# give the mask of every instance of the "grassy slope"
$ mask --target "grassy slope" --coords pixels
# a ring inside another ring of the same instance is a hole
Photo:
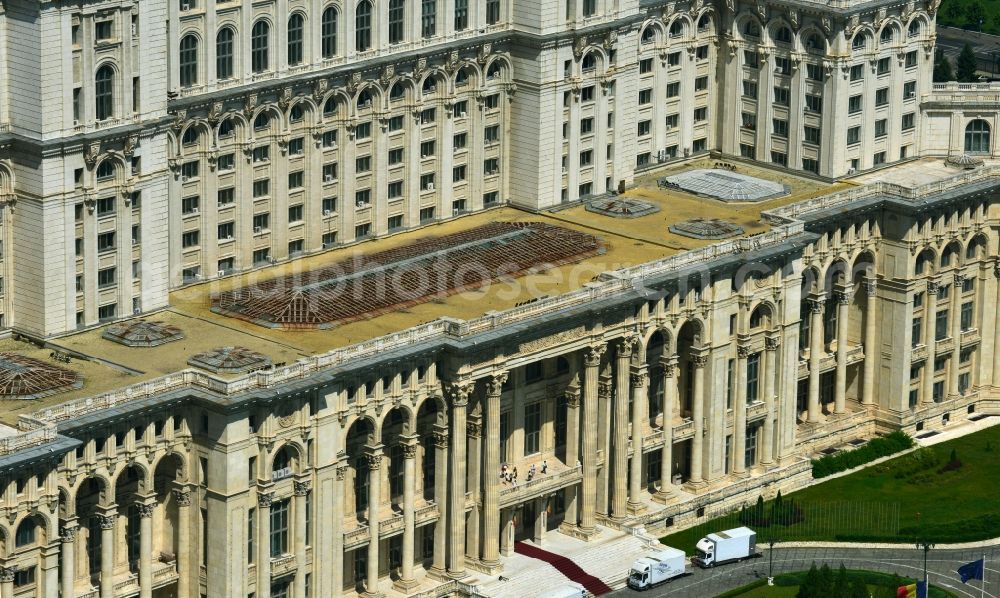
[[[805,520],[790,526],[757,527],[759,544],[765,543],[771,535],[780,540],[841,540],[869,538],[875,540],[909,542],[922,524],[925,535],[938,542],[969,541],[1000,536],[1000,503],[996,499],[996,488],[991,482],[1000,478],[1000,425],[923,450],[934,452],[937,463],[929,467],[922,466],[916,453],[911,453],[836,479],[827,481],[786,496],[805,509]],[[663,543],[691,552],[696,541],[707,533],[740,525],[735,514],[710,521],[664,538]],[[954,449],[963,464],[959,470],[939,473]],[[770,512],[770,503],[766,503],[764,512]]]
[[[970,23],[968,19],[969,12],[968,7],[977,2],[983,9],[984,19],[982,25],[982,33],[1000,34],[1000,3],[995,0],[943,0],[937,19],[939,25],[963,28],[975,31],[979,30],[978,24]]]

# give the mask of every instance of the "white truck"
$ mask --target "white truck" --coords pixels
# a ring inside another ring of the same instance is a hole
[[[663,547],[654,554],[637,559],[632,565],[627,582],[629,587],[636,590],[646,590],[684,575],[686,571],[686,556],[683,551],[669,547]]]
[[[756,550],[756,533],[745,526],[716,533],[710,533],[696,544],[697,555],[692,558],[692,562],[704,568],[715,566],[759,556]]]

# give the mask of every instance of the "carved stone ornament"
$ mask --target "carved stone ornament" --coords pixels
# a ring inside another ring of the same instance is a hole
[[[482,424],[478,422],[469,421],[466,425],[466,432],[467,436],[473,438],[477,438],[481,437],[482,433]]]
[[[762,0],[758,0],[756,5],[758,14],[762,21],[767,19],[767,8],[765,2]]]
[[[174,490],[173,492],[178,506],[186,507],[191,505],[191,492],[188,490]]]
[[[88,169],[92,169],[96,166],[97,160],[100,154],[101,147],[100,142],[92,142],[85,148],[84,155],[84,159]]]
[[[871,279],[867,279],[865,282],[866,293],[868,297],[874,297],[877,292],[877,280],[873,278]]]
[[[860,25],[860,14],[852,14],[849,18],[845,28],[843,32],[846,39],[850,39],[854,37],[854,34]]]
[[[751,349],[749,345],[742,343],[737,343],[737,354],[739,358],[743,359],[747,359],[751,353]]]
[[[586,36],[578,36],[574,41],[573,52],[574,50],[574,57],[578,60],[582,58],[584,51],[588,45],[588,41]]]
[[[901,18],[903,22],[908,22],[915,10],[915,0],[908,0],[901,13]]]
[[[485,64],[491,56],[492,52],[492,43],[487,42],[483,44],[479,49],[477,56],[477,59],[480,64]]]
[[[278,99],[278,104],[280,108],[284,111],[288,108],[293,97],[293,91],[290,86],[282,89]]]
[[[797,30],[801,24],[798,10],[794,9],[790,9],[788,13],[788,18],[793,30]]]
[[[700,353],[692,354],[690,358],[693,364],[697,368],[703,368],[707,365],[708,361],[708,356],[704,354]]]
[[[474,384],[467,382],[453,382],[444,385],[444,389],[453,407],[460,407],[468,404],[468,400],[474,389]]]
[[[336,467],[336,479],[340,481],[344,480],[346,476],[347,469],[348,469],[346,465],[341,465]]]
[[[839,291],[835,294],[838,304],[843,305],[848,305],[850,302],[851,294],[849,290],[843,290]]]
[[[434,432],[433,435],[433,439],[434,445],[438,448],[443,449],[447,449],[449,444],[449,440],[447,432]]]
[[[416,457],[417,449],[417,445],[414,443],[406,443],[401,445],[403,455],[404,459],[413,459]]]
[[[17,571],[16,567],[0,567],[0,582],[5,583],[11,583],[14,581],[16,572]]]
[[[630,385],[635,388],[640,388],[646,386],[647,376],[644,372],[635,372],[630,374]]]
[[[172,125],[175,130],[181,130],[187,120],[187,109],[180,109],[176,111],[174,122],[173,121]]]
[[[663,10],[663,16],[666,17],[672,16],[676,10],[676,2],[671,1],[667,3]]]
[[[244,114],[248,117],[250,117],[256,109],[258,102],[257,93],[251,93],[246,96],[244,107]]]
[[[293,481],[293,493],[297,496],[304,496],[309,493],[312,484],[308,481]]]
[[[938,295],[940,291],[940,284],[936,281],[927,281],[927,290],[929,294]]]
[[[135,150],[138,146],[139,140],[139,136],[136,132],[136,134],[131,134],[127,136],[124,143],[122,152],[125,157],[130,159],[133,157]]]
[[[832,22],[829,16],[823,16],[820,23],[821,27],[828,37],[832,31],[833,27],[832,26]]]
[[[60,537],[63,542],[69,542],[73,541],[79,528],[78,526],[73,526],[71,527],[64,527],[60,528]]]
[[[575,328],[557,333],[549,336],[521,343],[518,348],[518,352],[523,353],[531,353],[549,347],[562,344],[579,338],[584,334],[585,330],[584,326],[580,326]]]
[[[414,78],[419,78],[427,70],[428,66],[427,57],[421,57],[417,59],[414,69]]]
[[[503,372],[494,375],[487,380],[487,395],[492,396],[498,396],[502,393],[502,389],[508,378],[508,372]]]
[[[584,362],[585,366],[590,367],[599,367],[601,360],[601,358],[605,352],[607,347],[603,343],[601,344],[592,346],[585,351]]]
[[[776,351],[780,345],[780,336],[765,336],[765,349],[769,351]]]
[[[155,505],[151,504],[143,503],[139,503],[136,505],[137,511],[141,518],[151,518],[153,515],[155,509]]]
[[[313,97],[316,102],[320,102],[325,95],[329,88],[329,80],[326,78],[320,78],[315,81],[313,85]]]
[[[384,68],[380,76],[380,81],[384,86],[388,86],[391,81],[395,78],[395,64],[387,64]]]
[[[272,493],[265,493],[261,492],[263,493],[258,493],[258,504],[262,507],[270,507],[272,503],[274,498]]]
[[[618,36],[617,30],[613,29],[608,31],[603,41],[603,46],[605,50],[610,50],[614,47],[617,42]]]
[[[941,0],[930,0],[927,5],[927,10],[929,14],[933,17],[938,10],[941,4]]]
[[[808,300],[810,307],[810,309],[813,314],[817,314],[822,313],[825,305],[825,301],[826,301],[824,297],[817,297],[813,298],[809,298]]]
[[[579,390],[575,390],[573,391],[565,391],[564,396],[567,407],[571,408],[575,408],[579,407],[581,398]]]
[[[103,515],[96,515],[99,526],[102,530],[108,530],[113,529],[116,519],[115,515]]]
[[[452,50],[449,54],[447,60],[445,64],[445,69],[448,73],[452,73],[456,71],[458,67],[459,63],[459,52],[456,50]]]

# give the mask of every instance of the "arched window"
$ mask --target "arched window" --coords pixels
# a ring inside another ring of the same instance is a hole
[[[218,136],[220,139],[229,137],[234,135],[235,131],[234,119],[230,118],[227,118],[220,123],[218,131]]]
[[[744,25],[742,30],[744,37],[753,38],[760,38],[760,28],[757,23],[751,20],[747,20]]]
[[[97,120],[105,120],[114,117],[114,72],[111,66],[105,64],[97,72],[95,78],[95,115]]]
[[[792,41],[792,37],[791,30],[786,27],[779,27],[775,33],[775,41],[781,43],[790,44]]]
[[[812,34],[807,37],[805,44],[807,51],[823,51],[825,47],[825,43],[819,35],[815,34]]]
[[[711,18],[707,13],[702,15],[698,22],[697,26],[699,31],[703,32],[709,29],[711,25]]]
[[[197,127],[188,127],[184,132],[182,139],[182,145],[192,145],[197,143],[199,139],[199,133]]]
[[[217,79],[228,79],[234,77],[234,30],[226,26],[218,32],[216,42],[216,75]]]
[[[405,88],[403,84],[397,83],[391,88],[389,98],[391,102],[399,101],[405,99]]]
[[[920,35],[921,31],[921,25],[919,20],[915,20],[908,26],[908,37],[916,37]]]
[[[337,37],[338,17],[337,8],[330,6],[323,12],[321,22],[321,36],[322,56],[325,58],[331,58],[337,54]]]
[[[388,14],[388,31],[390,43],[399,43],[404,41],[405,31],[404,19],[405,15],[405,0],[390,0]]]
[[[303,17],[299,12],[289,17],[287,33],[287,61],[288,65],[297,65],[303,63],[303,49],[304,21]]]
[[[653,27],[648,27],[643,31],[641,39],[641,43],[645,44],[649,44],[655,42],[655,32]]]
[[[15,543],[16,547],[21,547],[35,544],[36,540],[36,532],[37,524],[35,520],[29,517],[20,523],[16,531],[15,538]]]
[[[990,127],[987,122],[981,119],[977,119],[968,123],[965,130],[965,151],[969,153],[990,153]]]
[[[671,25],[669,31],[669,36],[673,38],[682,36],[684,32],[684,26],[680,20],[675,20]]]
[[[356,14],[356,24],[355,28],[356,38],[356,51],[363,52],[371,48],[372,40],[372,3],[368,0],[363,0],[357,5]]]
[[[456,75],[455,82],[455,87],[463,87],[467,85],[469,77],[465,69],[460,69]]]
[[[357,104],[358,110],[364,110],[372,107],[372,97],[369,91],[366,89],[361,92],[358,97]]]
[[[487,79],[491,80],[501,77],[502,69],[499,62],[494,62],[489,66],[487,73]]]
[[[303,120],[304,116],[304,111],[302,107],[301,103],[298,103],[292,107],[289,113],[289,118],[290,122],[298,122]]]
[[[251,68],[254,73],[260,73],[269,70],[269,24],[265,21],[259,21],[252,27],[251,38]]]
[[[435,77],[430,76],[425,79],[422,88],[422,94],[425,95],[433,94],[437,90],[436,81]]]
[[[589,53],[584,56],[582,63],[582,71],[586,73],[586,72],[590,72],[595,70],[597,66],[597,60],[593,53]]]
[[[188,87],[197,83],[198,79],[198,41],[195,35],[187,34],[181,40],[179,50],[179,71],[180,85],[184,87]]]
[[[894,28],[891,26],[887,26],[881,31],[880,38],[880,43],[885,44],[892,43],[894,36]]]
[[[864,49],[866,46],[866,37],[864,33],[859,33],[852,39],[852,49],[857,50]]]
[[[96,179],[100,182],[111,180],[115,177],[116,169],[114,163],[110,160],[105,160],[99,164],[96,171]]]
[[[336,114],[338,106],[335,97],[330,96],[324,104],[323,112],[324,116],[330,116]]]

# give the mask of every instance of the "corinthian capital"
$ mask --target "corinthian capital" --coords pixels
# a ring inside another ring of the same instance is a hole
[[[452,407],[462,407],[468,404],[468,400],[474,389],[474,384],[470,382],[450,382],[444,384],[444,390]]]
[[[487,381],[487,394],[490,396],[499,396],[502,392],[503,386],[506,382],[509,374],[506,372],[501,372],[490,377]]]
[[[601,359],[606,350],[606,346],[604,343],[592,346],[587,349],[584,356],[584,362],[586,367],[597,367],[600,365]]]

